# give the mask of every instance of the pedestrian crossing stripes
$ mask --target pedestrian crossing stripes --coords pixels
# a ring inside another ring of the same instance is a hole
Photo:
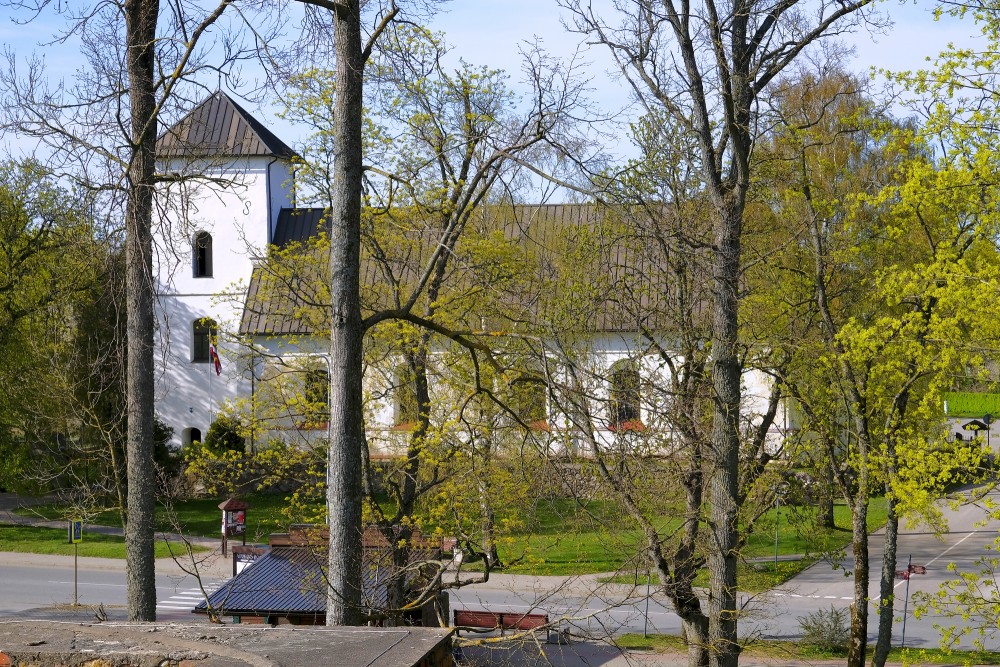
[[[197,588],[192,588],[177,593],[170,597],[157,603],[156,608],[160,610],[176,610],[189,611],[205,599],[201,589]],[[204,589],[206,593],[210,594],[217,590],[221,584],[213,584],[211,585],[206,585]]]

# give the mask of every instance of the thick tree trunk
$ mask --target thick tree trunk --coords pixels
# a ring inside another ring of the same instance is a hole
[[[711,475],[709,487],[711,541],[708,560],[711,594],[709,602],[709,641],[712,667],[736,667],[740,648],[737,639],[737,582],[739,483],[739,420],[741,397],[741,369],[737,349],[741,230],[742,222],[742,202],[735,195],[720,209],[715,231],[714,288],[712,356],[715,407],[711,445]]]
[[[129,0],[125,5],[129,99],[131,119],[131,154],[127,177],[126,242],[127,370],[126,388],[127,414],[127,521],[125,525],[127,601],[129,621],[154,621],[156,602],[154,546],[154,519],[156,479],[153,457],[154,388],[153,349],[154,315],[154,287],[152,281],[152,225],[155,165],[156,118],[154,73],[156,25],[159,14],[159,0]]]
[[[682,618],[682,628],[687,646],[689,667],[708,667],[709,663],[708,636],[708,619],[699,612],[698,616],[690,618]]]
[[[891,499],[887,499],[888,507],[888,517],[885,529],[883,567],[881,573],[880,586],[878,634],[872,662],[873,667],[884,667],[891,648],[892,631],[894,622],[894,605],[895,575],[897,560],[897,548],[899,520],[895,512],[894,503]]]
[[[867,640],[869,568],[869,559],[867,517],[868,505],[867,494],[860,492],[852,516],[852,543],[854,558],[854,599],[851,605],[851,637],[848,650],[847,667],[864,667],[866,658]]]
[[[362,623],[362,449],[365,445],[362,405],[362,379],[363,325],[360,309],[359,284],[361,194],[362,188],[362,77],[364,64],[362,55],[359,0],[344,0],[334,13],[336,58],[336,84],[334,119],[335,134],[330,256],[331,276],[330,392],[331,416],[327,491],[329,518],[328,589],[326,621],[328,625],[356,625]]]

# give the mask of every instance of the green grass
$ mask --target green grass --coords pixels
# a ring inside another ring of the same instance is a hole
[[[529,516],[525,524],[533,528],[514,536],[501,551],[501,557],[511,564],[506,571],[513,573],[547,575],[591,574],[611,572],[630,572],[615,580],[631,581],[638,577],[644,581],[644,570],[635,571],[635,556],[642,549],[643,535],[639,530],[622,530],[623,513],[610,501],[592,501],[582,507],[570,499],[540,503],[533,518]],[[842,504],[834,507],[835,529],[821,529],[792,519],[803,513],[801,508],[781,507],[778,535],[779,555],[825,553],[842,548],[850,541],[850,510]],[[757,564],[744,568],[746,590],[766,590],[782,582],[814,561],[810,560],[803,564],[779,563],[778,577],[774,577],[773,564]],[[758,521],[756,533],[749,537],[744,553],[746,558],[762,558],[774,555],[774,508]],[[869,528],[873,530],[884,524],[886,519],[886,506],[883,498],[872,498],[868,518]],[[679,523],[674,519],[664,518],[656,521],[657,527],[667,533]]]
[[[942,397],[947,406],[947,416],[962,418],[977,418],[982,419],[985,415],[989,414],[995,417],[1000,416],[1000,394],[995,394],[975,392],[945,392]]]
[[[950,665],[960,664],[981,665],[1000,665],[1000,653],[938,649],[892,648],[887,661],[909,665],[933,665],[937,664]],[[757,641],[745,647],[743,655],[747,657],[780,657],[791,660],[811,661],[821,659],[842,658],[843,656],[821,651],[800,642],[788,641]],[[681,637],[672,635],[650,635],[646,637],[636,633],[631,633],[616,637],[616,644],[621,648],[634,651],[673,652],[685,652],[686,648]],[[872,654],[873,646],[869,646],[868,655]]]
[[[595,500],[581,504],[571,499],[543,500],[522,518],[523,528],[502,543],[500,549],[508,573],[540,575],[569,575],[620,572],[616,580],[645,582],[645,572],[636,568],[644,537],[638,529],[623,529],[624,514],[614,502]],[[792,519],[800,509],[781,507],[779,525],[779,554],[821,553],[843,547],[849,540],[850,513],[847,507],[839,505],[835,507],[836,530],[823,530],[801,525]],[[191,536],[218,537],[220,532],[221,512],[218,507],[224,498],[181,500],[173,506],[182,532]],[[286,502],[282,495],[252,495],[245,498],[252,506],[247,515],[249,542],[264,542],[270,533],[287,530],[287,522],[280,513]],[[810,565],[811,561],[781,562],[776,574],[771,563],[758,563],[742,566],[741,585],[748,591],[767,590]],[[748,558],[772,556],[774,552],[774,512],[772,508],[757,524],[757,533],[748,540],[745,553]],[[869,510],[869,525],[873,529],[884,523],[886,514],[884,500],[875,498]],[[57,520],[65,519],[66,510],[52,505],[30,509],[29,514]],[[120,526],[119,515],[114,511],[87,518],[88,523]],[[163,507],[157,511],[157,530],[174,532],[178,529],[168,521]],[[679,524],[675,518],[664,517],[654,521],[658,529],[668,532]]]
[[[186,535],[197,537],[219,537],[221,533],[221,511],[217,508],[226,498],[192,499],[177,502],[172,506],[177,520],[175,525],[164,506],[157,505],[155,530],[167,532],[181,532]],[[264,542],[270,533],[287,529],[287,522],[280,513],[287,503],[283,495],[261,494],[244,498],[250,505],[247,515],[247,541]],[[51,520],[63,520],[67,518],[67,509],[56,505],[43,505],[19,512],[24,516],[45,518]],[[117,510],[109,510],[85,519],[90,524],[121,527],[121,519]]]
[[[67,542],[67,530],[28,526],[0,525],[0,551],[60,555],[73,555],[75,547]],[[84,530],[83,540],[78,545],[78,556],[125,559],[125,545],[122,537],[91,533]],[[165,558],[171,555],[170,548],[162,541],[157,541],[155,547],[156,558]],[[182,545],[173,543],[171,547],[175,555],[184,554]],[[202,547],[195,547],[195,551],[208,551]]]

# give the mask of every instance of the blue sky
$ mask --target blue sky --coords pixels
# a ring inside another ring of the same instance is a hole
[[[451,57],[508,71],[515,87],[520,77],[521,58],[519,50],[525,43],[538,39],[555,56],[570,57],[580,46],[580,36],[566,32],[560,23],[563,13],[554,0],[452,0],[444,5],[430,26],[445,33],[447,41],[455,47]],[[927,67],[927,57],[933,57],[950,42],[965,44],[978,32],[971,20],[933,20],[930,3],[900,2],[894,0],[879,4],[880,10],[890,15],[893,25],[886,34],[871,34],[863,30],[847,37],[857,52],[852,65],[860,72],[875,66],[897,70]],[[26,25],[14,25],[8,18],[0,21],[0,42],[23,57],[34,51],[43,55],[51,77],[71,78],[79,57],[71,46],[38,46],[49,39],[60,24],[49,18]],[[582,58],[591,63],[592,96],[602,109],[609,112],[626,104],[628,95],[616,77],[607,75],[611,65],[602,46],[583,46]],[[291,142],[301,139],[302,131],[275,119],[272,108],[250,107],[283,138]],[[7,139],[8,148],[16,152],[24,144]],[[610,0],[594,0],[595,5],[610,5]]]

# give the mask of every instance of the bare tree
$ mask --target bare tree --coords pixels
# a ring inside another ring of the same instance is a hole
[[[86,63],[73,85],[49,84],[41,60],[31,60],[22,76],[14,54],[8,53],[7,66],[0,76],[4,130],[40,139],[39,154],[61,175],[97,194],[95,208],[110,221],[125,220],[127,335],[127,505],[126,540],[129,619],[139,621],[155,619],[155,572],[153,530],[156,478],[153,460],[153,343],[155,290],[152,271],[154,199],[157,182],[156,143],[159,120],[184,106],[193,87],[186,84],[207,71],[221,73],[234,62],[250,54],[219,20],[233,0],[222,0],[207,9],[183,1],[161,8],[159,0],[125,0],[72,5],[37,0],[30,2],[4,2],[29,21],[50,12],[66,21],[64,30],[52,37],[57,43],[80,44]],[[226,42],[220,62],[208,63],[208,39],[218,37]]]
[[[667,114],[697,149],[700,159],[700,176],[712,209],[712,330],[711,351],[714,412],[711,442],[706,453],[713,471],[707,485],[712,514],[709,522],[712,546],[709,556],[710,584],[708,644],[711,665],[734,666],[741,651],[736,634],[738,612],[736,570],[739,529],[737,522],[740,494],[739,463],[740,379],[739,322],[744,214],[751,180],[753,148],[760,133],[758,107],[770,84],[813,43],[833,36],[866,19],[869,0],[809,4],[792,0],[762,3],[738,2],[721,5],[712,0],[695,3],[666,0],[631,0],[619,3],[616,24],[598,15],[590,3],[573,0],[559,2],[573,14],[571,28],[607,46],[638,101],[648,110]]]

